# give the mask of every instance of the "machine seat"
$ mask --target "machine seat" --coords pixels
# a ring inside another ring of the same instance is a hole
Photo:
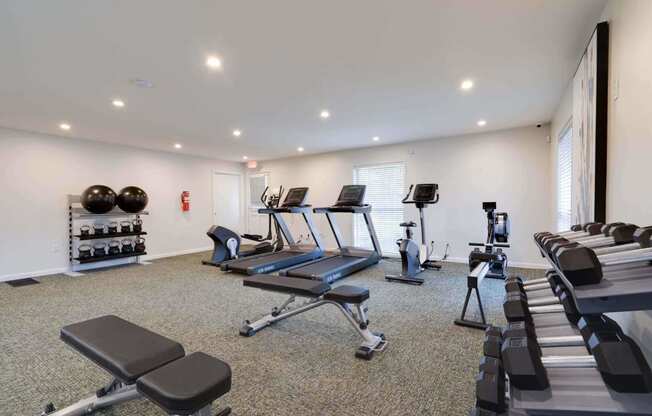
[[[319,297],[330,290],[331,286],[325,283],[315,280],[299,278],[259,274],[247,277],[243,281],[242,285],[272,291],[309,297]]]
[[[218,359],[201,352],[196,352],[149,373],[137,380],[137,388],[140,393],[158,405],[170,415],[188,415],[193,414],[225,394],[231,389],[231,370],[229,365]]]
[[[416,227],[416,223],[413,221],[409,221],[411,222],[403,222],[398,225],[401,227],[405,227],[409,228]]]
[[[67,344],[121,381],[127,384],[132,384],[141,376],[180,358],[184,357],[185,352],[181,344],[113,315],[107,315],[66,326],[61,329],[60,338]]]
[[[342,285],[335,288],[329,292],[325,294],[324,299],[334,301],[339,303],[360,304],[369,298],[369,289],[348,285]]]

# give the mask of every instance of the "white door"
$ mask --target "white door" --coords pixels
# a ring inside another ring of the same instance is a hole
[[[213,224],[222,226],[230,229],[239,234],[243,228],[241,212],[241,176],[237,174],[225,174],[215,172],[213,176]]]

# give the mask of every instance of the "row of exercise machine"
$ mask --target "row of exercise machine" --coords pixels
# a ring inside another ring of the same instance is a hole
[[[478,416],[544,414],[588,414],[652,415],[652,373],[639,345],[606,313],[649,309],[652,272],[652,228],[623,223],[590,223],[559,233],[538,233],[534,235],[535,243],[551,267],[544,278],[527,280],[510,276],[505,282],[504,314],[508,323],[505,327],[487,327],[483,349],[484,353],[476,380],[476,406],[470,414]]]
[[[207,235],[216,243],[211,259],[202,263],[220,267],[224,271],[244,274],[243,286],[290,295],[289,299],[258,320],[246,321],[239,334],[243,336],[252,336],[262,329],[276,322],[323,305],[332,305],[343,314],[363,340],[355,355],[359,358],[370,360],[375,352],[384,351],[387,345],[384,334],[370,331],[365,302],[370,298],[368,289],[350,285],[330,286],[333,282],[379,262],[382,254],[371,216],[371,206],[364,203],[365,185],[348,185],[343,187],[335,204],[329,207],[313,208],[306,203],[308,188],[291,188],[283,199],[284,191],[282,187],[275,194],[266,189],[261,197],[263,206],[258,213],[268,215],[268,236],[246,235],[242,237],[257,243],[248,249],[242,248],[240,235],[222,226],[212,226]],[[92,396],[58,411],[51,402],[40,415],[59,416],[75,416],[88,414],[124,402],[144,398],[157,405],[170,415],[212,416],[211,404],[231,389],[231,369],[227,363],[201,352],[186,355],[181,344],[113,315],[107,315],[66,326],[60,332],[61,340],[111,375],[112,381]],[[402,203],[415,205],[419,211],[421,231],[421,244],[414,243],[411,229],[417,225],[413,222],[402,223],[407,237],[397,240],[402,262],[401,275],[386,276],[387,280],[415,284],[425,282],[417,275],[427,269],[441,269],[441,263],[430,259],[433,245],[427,246],[423,208],[439,201],[438,187],[435,183],[412,186]],[[482,244],[484,251],[474,250],[470,256],[471,268],[476,270],[478,262],[486,264],[486,269],[500,278],[506,268],[506,258],[494,240],[506,243],[509,227],[506,214],[494,215],[495,202],[492,210],[487,210],[490,223],[487,242]],[[338,213],[362,214],[367,227],[373,249],[345,246],[334,216]],[[315,244],[307,245],[296,242],[282,214],[301,214]],[[312,213],[325,214],[338,247],[335,252],[327,252],[312,219]],[[227,407],[219,411],[216,416],[226,416],[232,411]],[[306,299],[300,306],[292,307],[297,297]]]

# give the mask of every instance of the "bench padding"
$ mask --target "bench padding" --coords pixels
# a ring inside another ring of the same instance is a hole
[[[181,415],[188,415],[196,412],[228,392],[231,387],[231,370],[229,365],[218,359],[201,352],[196,352],[149,373],[138,379],[137,384],[138,391],[165,410],[168,414]]]
[[[315,280],[299,278],[258,274],[244,278],[243,282],[244,286],[254,287],[266,290],[303,296],[310,297],[319,297],[330,290],[331,286],[325,283]]]
[[[360,304],[369,299],[369,289],[348,285],[342,285],[335,288],[329,292],[325,294],[324,299],[338,302],[343,303],[356,304]]]
[[[132,384],[141,376],[184,356],[185,352],[181,344],[113,315],[107,315],[62,327],[59,337],[67,344],[126,384]]]

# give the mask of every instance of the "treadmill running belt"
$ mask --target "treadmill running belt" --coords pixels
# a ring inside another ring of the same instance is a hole
[[[242,269],[250,267],[255,267],[264,264],[266,264],[292,258],[297,256],[306,254],[305,252],[299,251],[288,251],[281,251],[274,253],[258,258],[248,258],[246,257],[233,263],[233,266],[239,268],[237,269]]]
[[[341,267],[343,267],[355,264],[359,262],[363,262],[369,260],[365,257],[349,256],[336,256],[327,258],[305,266],[294,268],[288,272],[288,276],[299,276],[301,277],[315,275],[323,275]]]

